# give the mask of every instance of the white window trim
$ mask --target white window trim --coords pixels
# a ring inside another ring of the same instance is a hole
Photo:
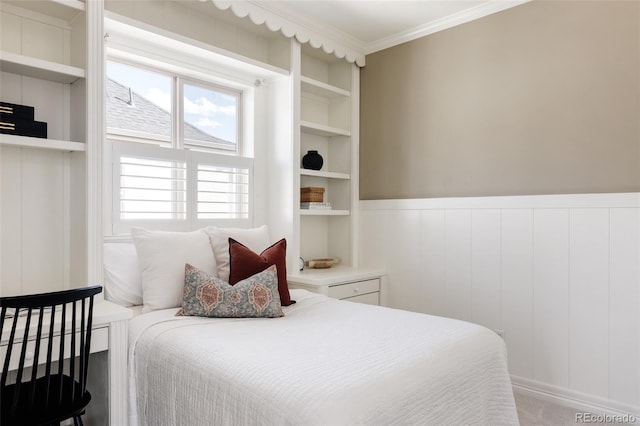
[[[242,91],[243,124],[240,130],[242,134],[242,144],[239,148],[238,155],[253,157],[256,151],[255,128],[256,109],[263,110],[260,102],[256,102],[257,89],[254,83],[258,81],[263,83],[260,87],[265,87],[265,83],[289,76],[290,70],[257,62],[229,51],[110,12],[105,12],[106,47],[105,52],[109,59],[165,70],[182,75],[187,78],[228,87]],[[219,226],[247,227],[256,225],[254,220],[259,219],[261,224],[266,218],[266,192],[268,185],[265,179],[254,179],[254,172],[262,176],[266,169],[266,158],[249,158],[252,162],[249,217],[247,221],[213,220],[188,225],[195,229],[201,226],[211,224]],[[103,210],[103,232],[106,239],[112,240],[129,239],[127,227],[118,226],[120,232],[114,232],[116,218],[113,214],[113,193],[120,185],[114,186],[112,177],[106,174],[102,184],[105,190]],[[128,138],[114,135],[111,139],[105,138],[103,163],[104,169],[109,174],[113,170],[112,149],[114,139],[134,142],[137,138]],[[264,123],[259,123],[258,127],[265,133]],[[150,223],[147,227],[155,227],[156,223]],[[265,96],[262,89],[259,97]]]
[[[138,140],[144,143],[152,143],[156,141],[169,144],[176,149],[187,149],[192,148],[224,153],[232,153],[238,155],[245,155],[247,144],[244,139],[247,115],[244,110],[244,98],[248,96],[250,92],[249,87],[240,88],[235,84],[230,83],[226,84],[216,79],[209,80],[190,77],[188,70],[169,66],[168,64],[164,67],[160,64],[149,65],[147,59],[142,56],[138,57],[138,61],[123,59],[115,55],[107,55],[107,62],[113,62],[165,76],[171,80],[171,99],[172,105],[170,113],[171,119],[171,136],[165,136],[107,127],[107,137],[120,140]],[[187,143],[184,136],[184,127],[187,123],[184,119],[184,85],[189,85],[216,92],[231,95],[237,97],[236,109],[235,150],[230,149],[226,145],[195,140],[191,140]]]

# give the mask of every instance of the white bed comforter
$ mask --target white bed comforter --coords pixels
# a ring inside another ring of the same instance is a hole
[[[518,420],[509,377],[504,343],[495,333],[477,325],[439,317],[330,299],[301,290],[292,290],[292,298],[299,302],[285,309],[285,317],[274,319],[210,319],[174,316],[176,309],[152,312],[134,318],[130,324],[130,357],[133,424],[194,426],[205,425],[470,425],[518,425]]]

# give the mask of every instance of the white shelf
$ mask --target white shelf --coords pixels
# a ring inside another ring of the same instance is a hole
[[[85,9],[85,4],[83,1],[77,0],[49,0],[53,3],[59,4],[59,5],[63,6],[80,11],[84,11]]]
[[[5,72],[68,84],[85,77],[85,71],[79,68],[14,53],[5,51],[0,51],[0,70]]]
[[[23,147],[24,148],[31,148],[51,150],[68,151],[72,152],[79,151],[85,151],[85,143],[41,138],[11,135],[9,134],[0,134],[0,145]]]
[[[348,130],[338,128],[324,125],[322,124],[305,121],[300,121],[301,131],[304,133],[308,133],[326,137],[339,136],[350,136],[351,132]]]
[[[331,172],[311,170],[307,169],[300,169],[300,176],[308,176],[325,178],[336,179],[342,179],[346,180],[350,179],[350,174],[346,173]]]
[[[303,92],[312,94],[326,98],[346,97],[350,97],[350,92],[346,90],[305,76],[301,76],[301,84]]]
[[[68,23],[77,17],[79,13],[83,13],[86,9],[84,1],[74,0],[59,0],[37,1],[15,0],[3,0],[3,3],[14,6],[64,21],[64,22]]]
[[[300,215],[305,216],[346,216],[350,215],[350,210],[326,209],[299,209]]]

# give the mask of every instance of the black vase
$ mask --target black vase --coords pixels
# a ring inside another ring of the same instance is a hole
[[[310,150],[302,157],[302,166],[304,169],[319,170],[323,167],[323,157],[319,154],[317,150]]]

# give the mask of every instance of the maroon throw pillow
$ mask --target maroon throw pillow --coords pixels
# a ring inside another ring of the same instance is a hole
[[[229,284],[233,285],[241,281],[266,269],[272,265],[276,265],[278,280],[278,290],[282,307],[296,302],[291,300],[287,282],[286,263],[286,239],[282,239],[266,249],[260,254],[258,254],[232,238],[229,238],[230,271],[229,280]]]

